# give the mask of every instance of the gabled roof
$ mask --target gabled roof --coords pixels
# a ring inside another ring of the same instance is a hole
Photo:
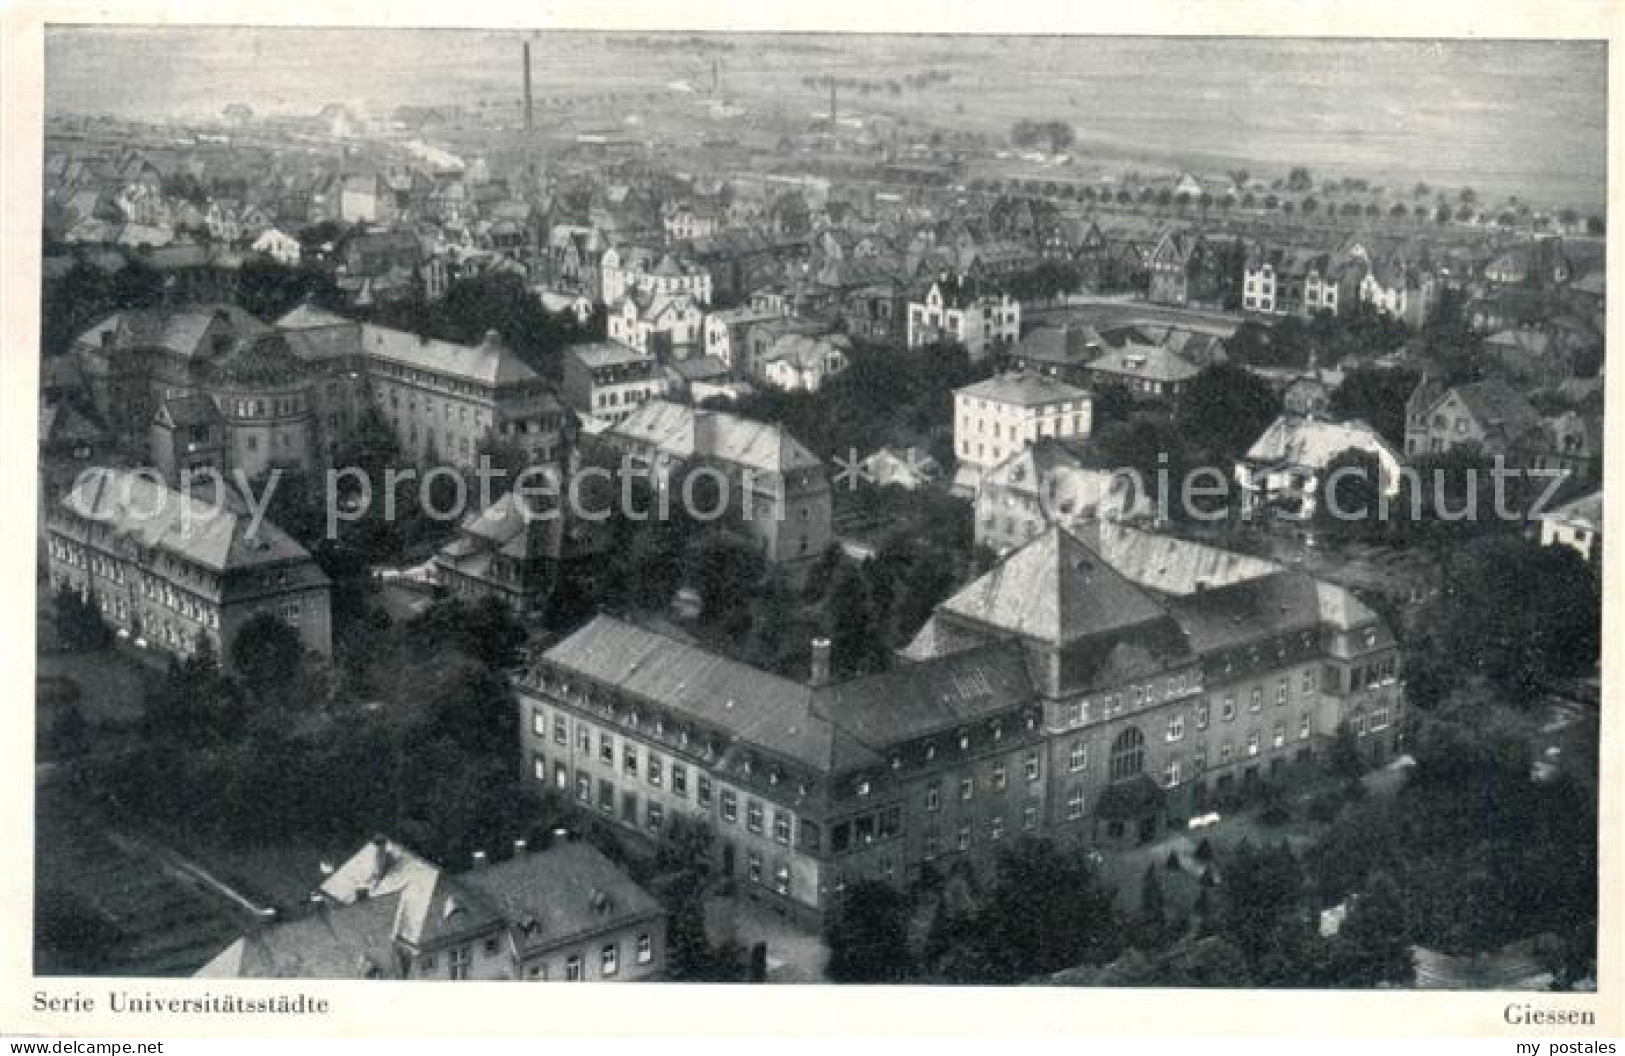
[[[182,357],[191,358],[211,354],[215,349],[205,346],[205,338],[217,328],[233,338],[250,339],[269,332],[269,328],[247,312],[230,305],[209,305],[177,310],[156,308],[127,310],[111,315],[79,336],[75,344],[99,348],[105,333],[112,333],[119,348],[161,349]]]
[[[515,941],[524,947],[555,946],[574,938],[662,914],[661,905],[589,842],[571,841],[558,843],[544,851],[522,853],[495,864],[461,873],[457,879],[504,918],[513,930]]]
[[[1457,387],[1451,390],[1486,431],[1514,438],[1539,425],[1539,414],[1528,401],[1497,377]]]
[[[389,895],[399,896],[398,910],[393,923],[393,937],[420,949],[450,936],[476,933],[502,925],[501,918],[483,901],[474,896],[441,869],[394,840],[368,843],[324,880],[318,890],[326,898],[342,906]]]
[[[940,605],[938,611],[967,618],[991,629],[1059,645],[1165,619],[1166,613],[1151,597],[1110,566],[1103,557],[1066,528],[1054,526]]]

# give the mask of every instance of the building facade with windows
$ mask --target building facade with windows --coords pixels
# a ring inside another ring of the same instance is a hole
[[[245,502],[225,484],[219,491],[174,491],[151,475],[96,466],[82,473],[74,487],[49,512],[43,526],[51,587],[72,589],[97,607],[121,638],[183,657],[191,655],[200,640],[206,640],[217,657],[227,657],[240,628],[257,616],[271,613],[294,628],[306,648],[326,656],[331,653],[330,583],[307,551],[273,524],[252,518]]]
[[[954,449],[961,468],[954,485],[968,492],[974,491],[982,474],[1028,445],[1047,439],[1088,439],[1092,429],[1092,395],[1087,391],[1045,375],[1026,372],[1001,374],[955,391],[954,403]]]
[[[564,409],[545,383],[491,332],[478,346],[464,346],[352,320],[307,304],[295,308],[269,327],[236,308],[121,311],[76,338],[73,350],[87,380],[97,410],[124,448],[150,458],[154,427],[171,430],[173,415],[164,420],[165,401],[204,396],[214,403],[221,421],[225,468],[255,478],[275,464],[317,470],[376,411],[410,460],[473,467],[482,441],[498,438],[522,446],[535,461],[550,461],[556,456]],[[187,465],[184,435],[181,448],[167,451],[166,470]],[[198,425],[194,408],[180,408]]]
[[[566,349],[562,357],[562,395],[577,414],[612,423],[622,421],[647,400],[662,395],[666,389],[658,371],[658,361],[650,354],[616,342],[598,342]]]
[[[663,400],[651,400],[599,437],[606,446],[626,459],[630,468],[648,473],[658,486],[680,486],[685,475],[703,472],[717,484],[727,509],[739,515],[741,527],[769,562],[803,570],[821,557],[833,539],[831,485],[823,462],[780,426],[715,411],[699,409]]]
[[[951,285],[945,282],[932,283],[923,300],[908,302],[906,338],[908,348],[917,348],[939,341],[950,341],[962,345],[974,360],[1008,349],[1020,339],[1021,305],[1006,294],[980,295],[969,292],[963,283]]]

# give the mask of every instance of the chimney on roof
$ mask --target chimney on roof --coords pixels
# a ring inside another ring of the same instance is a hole
[[[830,639],[824,636],[814,637],[811,643],[811,656],[810,685],[817,687],[828,686],[832,680],[832,644]]]
[[[485,333],[482,343],[482,347],[494,348],[502,345],[502,339],[500,333],[495,329],[488,329]]]
[[[474,869],[484,869],[488,864],[488,856],[486,852],[482,850],[475,850],[472,854],[472,865]]]
[[[527,851],[528,847],[528,840],[521,838],[513,840],[513,852],[515,857],[523,856]]]
[[[383,835],[377,835],[372,838],[373,860],[373,867],[370,884],[376,884],[386,874],[390,863],[387,840]]]

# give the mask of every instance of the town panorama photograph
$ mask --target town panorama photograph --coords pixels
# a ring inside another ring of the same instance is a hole
[[[1594,992],[1597,988],[1607,57],[1604,41],[110,26],[51,24],[44,36],[32,935],[34,975],[145,978],[855,983]]]

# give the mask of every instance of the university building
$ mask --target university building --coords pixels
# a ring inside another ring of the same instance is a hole
[[[538,376],[491,332],[478,346],[464,346],[352,320],[306,304],[287,313],[272,327],[233,307],[131,310],[114,314],[81,335],[72,346],[95,405],[120,446],[154,462],[173,483],[187,470],[207,465],[253,479],[274,465],[320,469],[369,414],[377,413],[411,460],[475,467],[481,440],[500,439],[522,446],[535,461],[550,461],[557,455],[564,408]]]
[[[721,870],[751,895],[801,918],[816,919],[845,885],[860,877],[909,885],[926,871],[984,867],[1007,844],[1027,834],[1087,846],[1129,846],[1263,781],[1282,779],[1325,747],[1342,722],[1352,726],[1367,756],[1381,761],[1397,750],[1401,699],[1396,643],[1379,618],[1345,590],[1271,563],[1106,523],[1073,530],[1054,526],[939,606],[890,671],[839,682],[830,681],[827,643],[815,643],[812,678],[803,685],[612,617],[600,616],[555,646],[515,680],[526,775],[627,831],[656,840],[677,815],[709,824]]]
[[[256,616],[270,613],[295,628],[306,648],[324,655],[331,654],[330,582],[305,549],[270,522],[254,523],[243,500],[225,485],[219,496],[179,493],[142,474],[96,466],[85,471],[61,502],[49,510],[44,528],[49,580],[53,589],[70,588],[98,607],[119,636],[184,657],[192,654],[200,637],[207,640],[217,656],[226,658],[239,629]]]

